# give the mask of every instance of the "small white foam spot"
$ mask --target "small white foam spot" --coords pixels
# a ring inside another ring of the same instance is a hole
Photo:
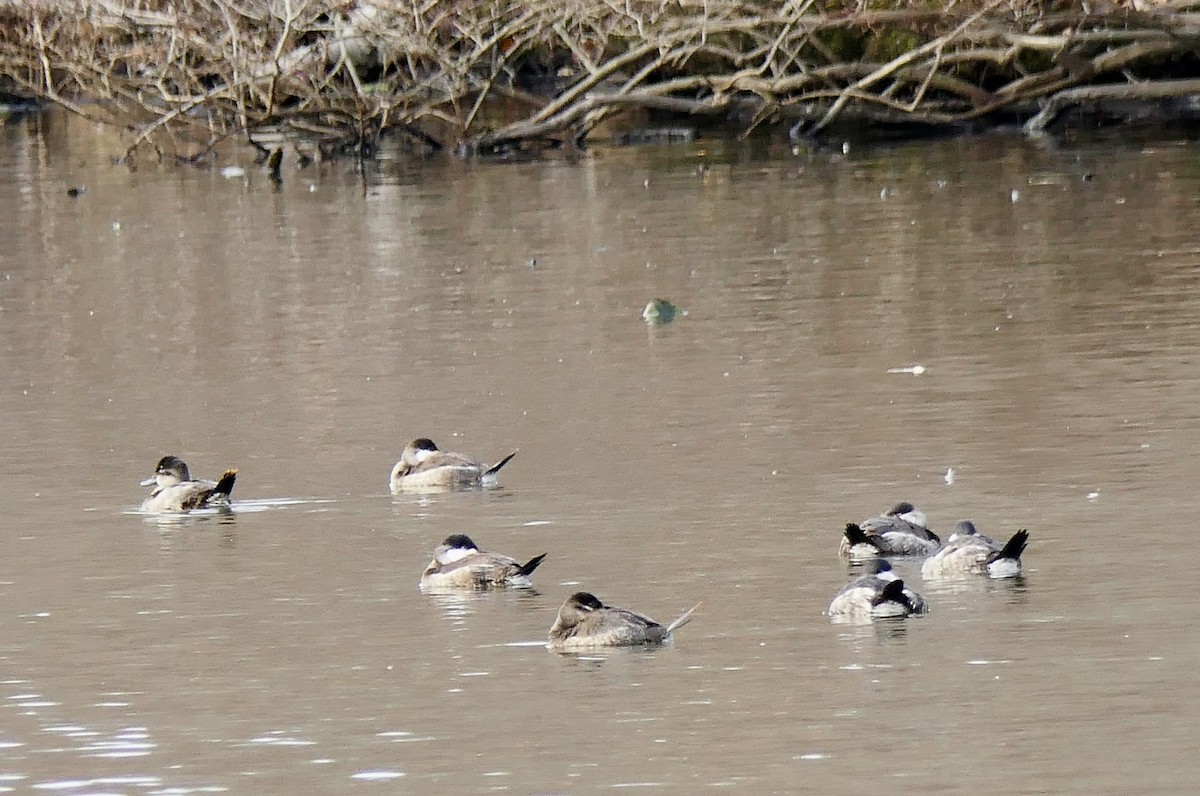
[[[387,781],[401,778],[405,776],[404,772],[381,770],[374,771],[364,771],[351,775],[351,779],[366,781]]]

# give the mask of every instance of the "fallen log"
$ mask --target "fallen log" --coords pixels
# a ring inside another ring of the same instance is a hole
[[[1122,84],[1078,87],[1057,92],[1048,100],[1037,114],[1028,120],[1024,126],[1025,132],[1030,135],[1042,134],[1064,111],[1073,106],[1111,102],[1142,102],[1181,98],[1194,98],[1200,107],[1200,79],[1184,79],[1182,80],[1154,81]]]

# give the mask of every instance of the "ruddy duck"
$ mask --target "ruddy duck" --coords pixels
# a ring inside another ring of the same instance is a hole
[[[187,464],[177,457],[168,455],[160,459],[152,476],[142,481],[141,486],[156,485],[151,494],[141,505],[141,510],[149,512],[180,512],[200,508],[216,507],[221,508],[228,507],[237,472],[236,468],[226,470],[218,481],[192,480]]]
[[[494,485],[498,471],[516,455],[515,451],[491,467],[464,454],[442,451],[429,438],[418,438],[408,444],[391,472],[389,482],[392,493],[405,490],[446,489],[463,489]]]
[[[910,503],[904,502],[897,505],[885,515],[864,520],[861,524],[848,523],[839,547],[839,553],[854,558],[894,555],[902,556],[915,555],[927,556],[935,552],[941,545],[940,538],[927,528],[926,515]]]
[[[422,574],[419,586],[423,590],[464,589],[484,589],[503,586],[522,587],[532,586],[529,576],[544,559],[545,554],[538,555],[523,564],[513,558],[500,554],[481,551],[467,535],[456,534],[448,537],[435,549],[433,558]]]
[[[828,616],[856,619],[901,617],[913,614],[927,613],[928,605],[923,596],[906,587],[903,581],[893,572],[890,564],[885,559],[876,559],[868,565],[866,573],[855,578],[840,589],[827,610]]]
[[[921,573],[924,578],[931,579],[976,574],[985,574],[994,578],[1009,578],[1019,576],[1022,570],[1020,558],[1028,542],[1028,531],[1023,529],[1018,531],[1003,545],[986,536],[978,534],[972,522],[964,520],[957,524],[945,547],[922,563]]]
[[[549,634],[548,648],[559,651],[615,646],[657,645],[667,642],[674,631],[689,621],[698,604],[687,611],[665,627],[647,617],[625,609],[605,605],[591,593],[577,592],[569,597],[561,606]]]

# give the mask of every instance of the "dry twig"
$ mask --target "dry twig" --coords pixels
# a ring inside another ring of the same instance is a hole
[[[270,129],[318,139],[325,147],[369,148],[379,136],[393,129],[432,147],[482,152],[530,143],[552,144],[584,138],[604,117],[630,110],[717,117],[737,112],[745,130],[778,118],[812,119],[811,135],[823,132],[836,122],[859,119],[947,124],[999,114],[1029,115],[1031,103],[1046,102],[1045,125],[1066,105],[1105,98],[1180,96],[1199,75],[1200,1],[1171,0],[1138,12],[1114,6],[1105,13],[1090,12],[1064,0],[1018,5],[1009,0],[965,0],[937,9],[891,0],[886,6],[823,6],[813,0],[502,0],[490,4],[408,0],[52,0],[0,1],[0,91],[26,93],[89,117],[123,120],[134,129],[130,152],[165,135],[198,137],[208,145],[226,136]]]

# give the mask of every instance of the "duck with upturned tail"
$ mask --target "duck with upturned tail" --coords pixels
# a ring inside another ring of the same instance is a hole
[[[914,614],[925,614],[928,610],[928,603],[924,597],[908,587],[895,573],[887,560],[879,558],[869,562],[865,573],[851,580],[838,591],[827,610],[829,617],[861,620],[902,617]]]
[[[389,486],[393,493],[410,490],[451,490],[495,486],[498,471],[516,455],[515,451],[491,466],[464,454],[440,450],[430,438],[418,438],[407,444],[392,470],[389,479]]]
[[[175,456],[169,455],[161,458],[155,468],[154,474],[141,482],[142,486],[155,485],[150,495],[141,505],[141,510],[148,512],[181,512],[202,508],[228,508],[237,473],[236,469],[226,469],[218,481],[200,479],[192,480],[187,463]]]
[[[553,650],[564,651],[603,647],[660,645],[669,641],[673,632],[687,623],[699,604],[693,607],[665,626],[647,617],[626,609],[605,605],[590,592],[577,592],[569,597],[561,606],[549,634],[548,647]]]
[[[928,528],[925,514],[908,502],[901,502],[885,514],[865,520],[860,524],[847,523],[839,549],[839,554],[856,559],[883,556],[928,556],[937,551],[941,545],[941,539]]]
[[[933,579],[969,575],[985,575],[997,579],[1018,577],[1022,572],[1021,556],[1028,543],[1029,532],[1024,529],[1016,531],[1004,544],[978,533],[973,523],[967,519],[957,523],[945,546],[923,562],[921,569],[922,578]]]
[[[496,587],[510,587],[527,588],[532,585],[529,577],[545,557],[544,553],[536,556],[524,563],[503,554],[481,551],[467,535],[455,534],[448,537],[435,549],[433,558],[420,576],[420,589],[427,591],[467,589],[486,589]]]

